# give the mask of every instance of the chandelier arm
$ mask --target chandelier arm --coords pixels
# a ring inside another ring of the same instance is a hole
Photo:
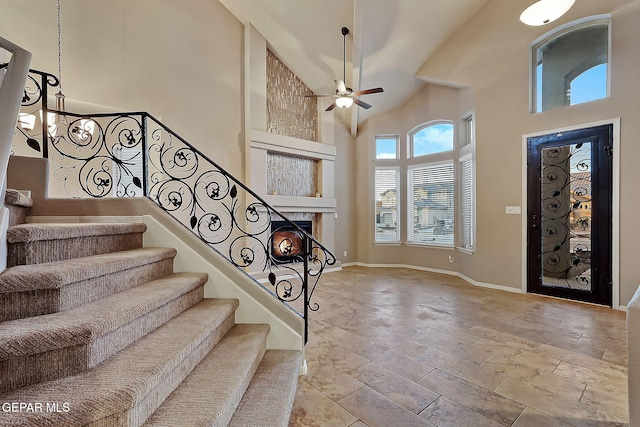
[[[58,40],[57,38],[58,46],[58,73],[59,87],[59,91],[62,92],[62,85],[61,72],[62,68],[61,61],[61,0],[57,0],[57,24]]]

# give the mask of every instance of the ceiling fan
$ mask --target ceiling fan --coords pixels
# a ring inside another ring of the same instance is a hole
[[[336,91],[335,95],[305,95],[308,97],[324,97],[333,96],[335,100],[325,111],[332,111],[336,106],[340,108],[348,108],[355,104],[365,109],[371,108],[371,105],[357,98],[358,96],[383,92],[383,88],[381,87],[357,91],[353,91],[353,89],[346,86],[346,35],[350,33],[348,27],[342,27],[341,32],[343,36],[343,80],[334,80],[336,87]]]

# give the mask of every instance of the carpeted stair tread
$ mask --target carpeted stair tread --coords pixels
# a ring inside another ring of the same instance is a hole
[[[206,282],[207,274],[193,273],[176,273],[80,306],[64,312],[4,322],[0,323],[0,362],[15,356],[27,355],[69,346],[88,343],[161,306]]]
[[[159,408],[144,426],[184,426],[188,425],[227,426],[265,352],[266,340],[269,330],[269,325],[236,324],[228,333]],[[251,427],[261,425],[250,422]]]
[[[177,273],[138,286],[64,312],[0,323],[0,393],[23,386],[79,373],[97,365],[109,357],[203,299],[207,274]]]
[[[31,198],[19,191],[11,189],[7,189],[5,195],[4,206],[9,210],[9,227],[15,226],[26,222],[27,211],[33,206],[33,202]]]
[[[249,426],[272,427],[284,427],[288,425],[296,392],[299,370],[302,363],[302,355],[301,351],[285,350],[267,350],[250,384],[229,424],[229,427],[245,427]]]
[[[0,319],[5,321],[60,312],[167,275],[173,272],[173,263],[176,253],[175,249],[159,248],[143,248],[114,253],[34,265],[11,267],[0,275]]]
[[[81,223],[77,224],[65,223],[31,223],[12,226],[7,231],[8,250],[7,266],[38,264],[135,249],[143,247],[143,236],[147,226],[143,223]]]
[[[4,413],[0,418],[0,425],[22,426],[77,425],[113,425],[140,426],[161,403],[229,330],[233,324],[238,301],[226,299],[205,299],[91,370],[74,376],[29,386],[0,395],[0,402],[68,402],[69,412],[54,412]]]
[[[5,203],[8,205],[26,208],[29,208],[33,206],[33,202],[31,198],[25,195],[21,192],[17,190],[11,189],[7,189],[5,196]]]
[[[104,236],[135,233],[144,233],[147,226],[143,223],[28,223],[14,226],[9,228],[7,232],[7,241],[10,243],[24,243],[45,240],[67,239],[80,237],[97,236]]]
[[[141,266],[153,262],[176,257],[177,251],[172,248],[142,248],[61,261],[32,265],[14,266],[0,274],[0,293],[42,289],[60,288],[71,283],[106,275],[114,272]]]

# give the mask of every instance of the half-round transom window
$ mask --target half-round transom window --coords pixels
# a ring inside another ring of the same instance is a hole
[[[416,157],[439,153],[453,150],[454,146],[454,124],[446,122],[439,122],[420,127],[410,133],[410,157]]]

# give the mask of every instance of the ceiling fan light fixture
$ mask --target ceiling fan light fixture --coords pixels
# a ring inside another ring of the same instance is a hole
[[[336,97],[335,103],[337,107],[345,109],[350,107],[352,106],[354,101],[351,97],[345,96],[341,96],[337,98]]]
[[[556,20],[562,16],[572,7],[576,0],[539,0],[524,10],[520,16],[520,21],[529,26],[539,26],[548,24]]]

